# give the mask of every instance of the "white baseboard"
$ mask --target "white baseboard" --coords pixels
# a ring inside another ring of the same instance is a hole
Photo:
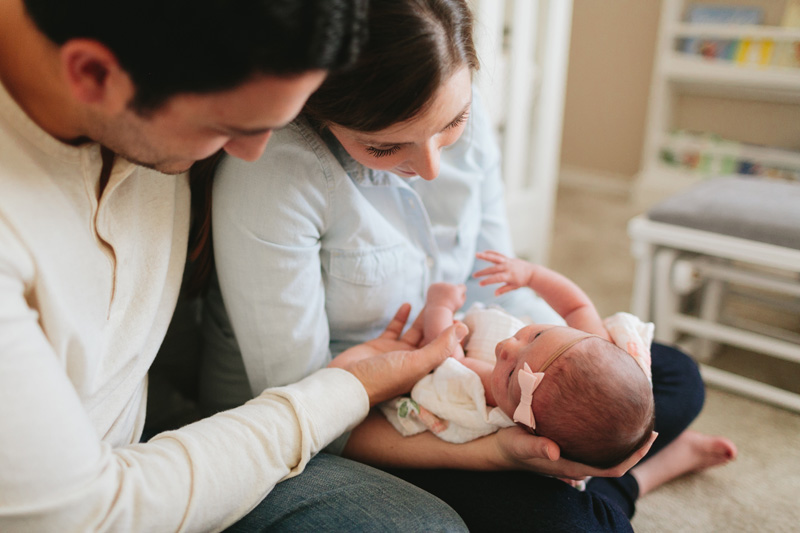
[[[626,198],[630,198],[635,188],[636,181],[634,176],[629,176],[622,174],[581,167],[570,165],[561,165],[559,173],[559,186],[595,191],[599,193],[609,194]]]

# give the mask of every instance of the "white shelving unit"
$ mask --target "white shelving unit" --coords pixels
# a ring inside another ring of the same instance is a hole
[[[696,182],[701,177],[696,173],[669,167],[660,160],[660,151],[670,143],[670,133],[676,126],[677,106],[682,95],[699,95],[774,103],[791,106],[800,106],[800,68],[792,68],[738,64],[734,62],[694,56],[679,51],[682,39],[769,39],[775,43],[800,42],[800,29],[786,28],[773,25],[743,25],[697,24],[684,22],[684,13],[688,6],[699,3],[692,0],[663,0],[644,144],[642,168],[637,180],[636,191],[636,203],[644,208]],[[747,147],[748,155],[758,160],[762,157],[800,169],[800,153],[764,148]],[[777,0],[751,0],[746,4],[756,7],[775,4]],[[708,129],[713,132],[713,124]]]
[[[547,263],[550,244],[559,162],[567,63],[571,26],[572,0],[470,0],[476,17],[475,36],[481,67],[477,74],[477,84],[490,110],[500,141],[508,214],[516,253],[536,262]]]

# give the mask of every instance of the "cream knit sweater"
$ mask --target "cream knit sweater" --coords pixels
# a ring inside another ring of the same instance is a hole
[[[148,370],[164,336],[177,300],[185,258],[189,218],[189,194],[187,176],[168,176],[119,160],[99,201],[100,148],[94,143],[75,148],[55,140],[30,120],[0,84],[0,531],[67,531],[120,530],[125,531],[216,530],[230,524],[259,502],[279,480],[300,472],[312,455],[366,416],[369,398],[353,375],[338,369],[324,369],[295,385],[267,391],[244,406],[138,444],[144,420]]]

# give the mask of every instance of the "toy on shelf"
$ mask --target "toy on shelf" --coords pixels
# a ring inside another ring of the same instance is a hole
[[[690,24],[719,25],[754,25],[761,24],[763,17],[763,12],[760,8],[737,6],[726,6],[697,4],[690,7],[687,12],[686,19]],[[736,62],[740,56],[747,57],[750,49],[760,49],[760,43],[753,43],[748,39],[743,53],[742,41],[738,39],[720,39],[698,38],[691,37],[684,39],[681,50],[685,53],[692,55],[697,55],[711,59],[722,59]]]
[[[660,152],[660,159],[666,166],[692,172],[701,177],[707,178],[721,175],[734,174],[800,182],[800,152],[761,146],[729,140],[712,133],[701,133],[682,130],[675,130],[668,136]]]

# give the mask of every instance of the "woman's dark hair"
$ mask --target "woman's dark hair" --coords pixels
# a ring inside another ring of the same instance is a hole
[[[479,65],[472,37],[473,19],[466,0],[371,0],[368,27],[368,39],[362,54],[354,65],[331,74],[322,85],[309,99],[302,113],[320,125],[334,124],[353,130],[365,132],[377,131],[415,116],[424,110],[439,87],[463,65],[475,71]]]
[[[429,103],[437,90],[451,75],[464,66],[474,70],[479,67],[472,36],[473,19],[466,0],[370,0],[367,30],[368,38],[357,61],[349,67],[333,72],[307,102],[302,114],[321,125],[333,123],[357,131],[376,131],[418,115]],[[222,156],[218,154],[192,167],[191,175],[194,217],[190,258],[193,262],[193,271],[189,278],[189,293],[197,293],[205,288],[212,265],[210,214],[211,188],[214,172]]]
[[[95,39],[108,47],[131,78],[137,90],[130,107],[142,113],[155,110],[171,97],[181,93],[205,93],[231,89],[258,74],[292,74],[315,69],[334,69],[348,64],[356,58],[366,36],[365,22],[368,0],[24,0],[27,12],[41,32],[58,45],[75,38]]]
[[[190,171],[191,207],[192,218],[189,237],[188,274],[184,277],[186,281],[185,294],[189,297],[194,297],[203,293],[207,288],[214,265],[211,220],[213,178],[220,163],[225,154],[222,149],[211,156],[194,164]]]

